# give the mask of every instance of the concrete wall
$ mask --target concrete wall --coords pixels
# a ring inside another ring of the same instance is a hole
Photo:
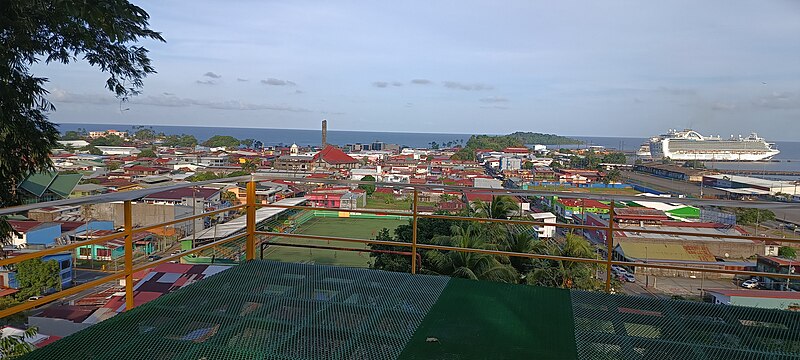
[[[174,220],[193,215],[192,207],[188,206],[165,204],[132,203],[132,219],[135,226],[141,226],[160,223]],[[123,203],[111,203],[88,205],[90,216],[99,220],[112,221],[115,228],[123,227],[124,223]],[[192,221],[187,221],[173,226],[184,233],[187,233],[192,230]],[[195,220],[194,226],[198,231],[204,228],[202,218]],[[199,214],[203,212],[202,203],[198,203],[196,213]]]

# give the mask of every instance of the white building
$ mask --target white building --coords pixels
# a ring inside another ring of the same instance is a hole
[[[500,169],[503,170],[513,171],[521,169],[521,165],[522,163],[520,158],[512,157],[503,157],[500,161]]]
[[[96,146],[97,149],[101,151],[103,155],[118,155],[129,156],[138,154],[142,151],[134,147],[116,146]]]
[[[533,226],[537,232],[540,239],[549,239],[553,237],[555,233],[556,229],[556,225],[550,226],[551,225],[538,226]],[[529,215],[534,221],[548,223],[556,224],[556,215],[548,212],[542,213],[534,213]]]

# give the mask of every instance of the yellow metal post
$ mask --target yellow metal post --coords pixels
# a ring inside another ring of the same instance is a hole
[[[606,240],[607,244],[606,274],[606,280],[605,289],[607,293],[611,293],[611,280],[612,274],[611,269],[612,263],[613,239],[613,235],[614,213],[615,203],[612,198],[610,205],[609,214],[609,224],[608,224]],[[585,220],[585,213],[584,218]]]
[[[256,183],[252,180],[247,183],[247,196],[246,203],[247,201],[246,214],[246,231],[247,235],[246,240],[246,260],[253,260],[255,257],[255,214],[256,210],[255,206],[256,190]]]
[[[125,239],[124,248],[124,261],[126,304],[126,311],[130,310],[134,307],[133,280],[133,235],[132,212],[131,201],[124,201],[123,212],[124,210],[124,235]]]
[[[411,265],[412,269],[411,270],[412,274],[416,274],[417,262],[417,243],[418,221],[418,191],[415,187],[414,192],[413,201],[412,208],[413,206],[412,217],[412,246]]]

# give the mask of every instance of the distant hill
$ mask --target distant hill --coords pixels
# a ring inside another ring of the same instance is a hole
[[[548,134],[528,132],[515,132],[507,136],[517,138],[525,144],[533,144],[556,145],[564,145],[583,144],[583,141],[553,134]]]
[[[475,150],[480,149],[490,149],[498,151],[502,150],[508,147],[522,147],[526,144],[542,144],[553,145],[582,144],[583,142],[579,140],[551,134],[546,134],[527,132],[517,132],[507,135],[472,135],[464,147],[451,157],[456,160],[475,160]]]

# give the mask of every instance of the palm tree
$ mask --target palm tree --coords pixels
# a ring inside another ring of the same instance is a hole
[[[516,282],[518,276],[514,268],[501,263],[492,255],[487,254],[451,251],[444,252],[438,251],[427,251],[426,256],[433,272],[442,275],[477,280],[486,280],[502,282]],[[432,242],[439,245],[477,249],[495,249],[494,245],[487,243],[484,238],[485,234],[480,229],[469,224],[467,227],[453,226],[451,230],[451,236],[442,236],[434,238]]]
[[[38,327],[29,327],[20,335],[12,335],[4,337],[0,340],[0,353],[3,358],[14,358],[33,351],[36,348],[31,344],[25,340],[34,338],[38,333]]]
[[[241,165],[242,171],[249,173],[255,172],[258,168],[258,164],[256,160],[254,159],[246,159]]]
[[[510,252],[531,254],[532,253],[541,253],[545,251],[546,247],[545,243],[537,239],[530,232],[520,232],[509,226],[506,230],[499,245],[499,249]],[[512,256],[508,258],[508,263],[520,274],[526,274],[533,269],[533,259],[529,258]]]
[[[586,290],[599,288],[599,281],[594,277],[598,264],[571,261],[553,260],[543,260],[534,261],[534,269],[527,277],[528,283],[534,285],[567,288],[577,288]],[[577,235],[569,233],[562,244],[551,244],[547,246],[546,254],[557,256],[580,258],[594,258],[596,255],[588,241]]]
[[[494,196],[491,202],[486,202],[476,201],[475,206],[475,215],[486,218],[497,219],[506,219],[510,216],[519,212],[519,207],[516,202],[512,197],[505,195],[498,196]]]

